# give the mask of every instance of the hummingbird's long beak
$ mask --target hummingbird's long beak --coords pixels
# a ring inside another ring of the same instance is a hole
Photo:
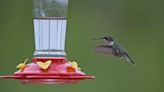
[[[96,38],[92,40],[99,40],[104,39],[104,37],[102,38]]]

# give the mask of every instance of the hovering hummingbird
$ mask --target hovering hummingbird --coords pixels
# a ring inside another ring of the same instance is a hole
[[[110,55],[118,57],[123,59],[127,61],[127,62],[131,62],[130,63],[134,64],[136,63],[132,60],[128,54],[128,52],[118,44],[117,44],[111,36],[104,36],[106,37],[98,38],[104,40],[106,44],[104,45],[102,45],[96,46],[94,50],[99,53]]]

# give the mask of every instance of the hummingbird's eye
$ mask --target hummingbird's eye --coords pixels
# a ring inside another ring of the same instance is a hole
[[[109,39],[106,37],[104,37],[104,39]]]

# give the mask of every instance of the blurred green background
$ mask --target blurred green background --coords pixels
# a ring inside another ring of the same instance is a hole
[[[0,92],[164,92],[164,59],[163,55],[164,47],[163,39],[164,29],[164,8],[162,0],[70,0],[69,6],[68,19],[66,46],[67,57],[71,60],[76,60],[79,64],[83,71],[90,75],[95,75],[97,79],[91,80],[87,80],[83,81],[79,84],[73,85],[23,85],[18,81],[10,79],[5,80],[0,78]],[[26,57],[32,58],[34,49],[33,23],[32,6],[32,0],[0,0],[0,56],[1,60],[0,69],[0,75],[4,75],[11,74],[17,70],[15,67],[18,63],[22,62]],[[121,60],[114,57],[106,56],[98,54],[93,51],[93,47],[103,43],[100,41],[95,41],[91,39],[101,37],[105,35],[111,35],[123,46],[127,49],[132,57],[135,61],[137,65],[136,66],[126,63]]]

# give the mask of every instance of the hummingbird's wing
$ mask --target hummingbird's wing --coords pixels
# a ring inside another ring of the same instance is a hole
[[[113,55],[114,51],[113,53],[113,50],[111,46],[103,45],[99,45],[101,46],[97,46],[94,48],[95,52],[104,54]]]
[[[121,59],[123,59],[128,62],[134,64],[136,63],[130,58],[130,57],[127,52],[124,52],[126,51],[119,49],[121,48],[113,48],[113,46],[103,45],[99,45],[101,46],[97,46],[93,49],[98,53],[104,54],[108,55],[115,56]]]

